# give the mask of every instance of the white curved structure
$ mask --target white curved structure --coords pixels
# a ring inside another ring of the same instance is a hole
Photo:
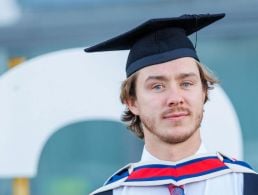
[[[32,177],[36,175],[39,158],[44,145],[54,132],[64,126],[77,121],[96,119],[107,119],[119,121],[123,108],[119,101],[119,96],[120,84],[125,77],[124,68],[126,59],[128,52],[109,52],[88,54],[84,53],[82,48],[64,50],[43,55],[28,61],[10,70],[0,78],[0,157],[0,177]],[[221,88],[218,88],[211,93],[211,100],[206,107],[205,118],[202,130],[206,144],[211,150],[220,149],[241,159],[242,157],[242,144],[241,133],[237,117],[233,108],[225,94]]]
[[[209,151],[220,151],[227,155],[227,154],[238,159],[243,159],[243,152],[242,133],[239,121],[236,113],[233,106],[228,97],[221,87],[217,86],[215,89],[210,91],[209,101],[206,104],[204,110],[205,110],[204,117],[201,127],[201,135],[204,142]]]

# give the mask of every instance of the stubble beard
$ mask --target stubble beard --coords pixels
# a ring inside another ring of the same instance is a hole
[[[194,122],[195,122],[195,124],[190,131],[187,131],[186,133],[179,135],[169,136],[162,134],[162,132],[158,130],[156,122],[150,118],[146,116],[142,116],[141,118],[142,124],[144,127],[146,131],[148,131],[159,139],[163,142],[170,144],[176,144],[181,143],[186,141],[190,138],[197,132],[201,125],[201,122],[203,117],[203,113],[201,111],[201,113],[197,115],[197,117]],[[174,124],[175,127],[178,126],[182,125],[182,122],[180,121],[176,122]],[[173,131],[173,130],[174,129],[170,130]]]

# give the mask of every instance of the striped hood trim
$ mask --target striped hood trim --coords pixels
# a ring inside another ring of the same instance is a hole
[[[178,186],[183,185],[194,182],[205,180],[222,175],[234,172],[247,173],[255,173],[250,165],[249,165],[243,161],[239,161],[228,157],[219,152],[215,154],[197,155],[191,158],[188,158],[184,160],[173,163],[168,161],[141,162],[130,164],[125,167],[117,172],[112,176],[108,179],[104,186],[91,194],[92,195],[99,192],[108,190],[116,188],[122,186],[152,186],[172,184]]]

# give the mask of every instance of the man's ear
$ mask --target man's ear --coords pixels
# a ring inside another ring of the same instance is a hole
[[[139,115],[139,110],[137,100],[134,98],[130,98],[128,99],[127,99],[125,103],[126,103],[126,105],[131,112],[135,115]]]
[[[203,89],[203,96],[202,97],[204,104],[207,102],[208,98],[208,89]]]

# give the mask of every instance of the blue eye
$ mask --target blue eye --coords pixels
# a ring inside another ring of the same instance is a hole
[[[179,85],[182,86],[184,88],[188,88],[193,85],[191,82],[183,82]]]
[[[157,90],[155,91],[160,91],[164,89],[164,85],[160,84],[157,84],[153,86],[152,89]]]

